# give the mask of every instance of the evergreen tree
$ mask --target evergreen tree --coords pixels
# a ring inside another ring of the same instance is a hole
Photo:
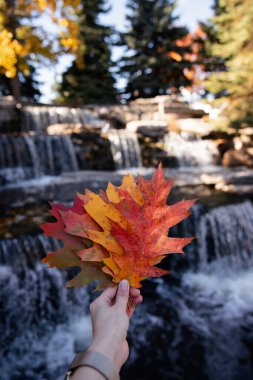
[[[210,46],[212,55],[221,57],[224,61],[226,65],[226,70],[221,72],[216,72],[211,75],[206,85],[207,89],[219,97],[219,103],[225,105],[225,113],[233,126],[243,126],[253,124],[253,31],[252,27],[253,23],[253,5],[252,0],[217,0],[216,4],[218,11],[212,19],[213,27],[215,31],[216,39]]]
[[[120,64],[120,73],[126,76],[128,82],[125,91],[126,96],[130,99],[141,97],[151,97],[166,94],[169,89],[175,92],[182,86],[190,84],[190,80],[185,77],[183,72],[186,67],[190,67],[191,63],[185,59],[185,53],[189,52],[190,48],[186,46],[181,46],[180,41],[187,35],[188,31],[185,27],[176,26],[176,22],[178,18],[175,14],[175,10],[176,4],[175,0],[128,0],[127,6],[130,13],[126,16],[130,27],[127,32],[122,35],[122,44],[126,44],[126,52],[123,57]]]
[[[69,69],[63,75],[62,82],[59,87],[59,91],[62,97],[62,101],[66,103],[70,103],[75,105],[101,103],[115,103],[116,99],[115,81],[111,71],[113,66],[111,58],[110,45],[110,41],[112,34],[112,30],[110,27],[101,25],[99,21],[99,15],[106,13],[110,10],[105,8],[105,0],[82,0],[82,11],[79,17],[79,38],[84,48],[80,55],[79,59],[75,60]],[[80,64],[80,58],[82,63]]]
[[[41,92],[39,88],[39,83],[36,79],[35,74],[35,69],[32,65],[28,65],[29,69],[29,74],[25,75],[21,72],[18,73],[19,80],[20,86],[20,98],[19,100],[27,102],[37,103],[38,102],[41,95]],[[5,75],[1,74],[0,77],[0,96],[5,96],[12,95],[12,88],[11,79],[6,77]]]

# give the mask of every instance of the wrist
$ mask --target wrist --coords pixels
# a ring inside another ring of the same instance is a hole
[[[95,339],[94,338],[91,344],[88,348],[88,351],[96,351],[102,354],[108,358],[115,366],[117,366],[116,359],[117,349],[116,351],[115,343],[112,341],[110,341],[107,339],[103,341],[103,340],[98,341]],[[120,369],[118,368],[117,368],[118,370]]]
[[[85,374],[85,378],[89,376],[90,380],[94,378],[95,379],[100,379],[115,380],[119,380],[119,372],[115,365],[103,354],[97,351],[89,351],[89,350],[84,353],[77,354],[70,366],[65,378],[65,380],[76,379],[81,379]]]

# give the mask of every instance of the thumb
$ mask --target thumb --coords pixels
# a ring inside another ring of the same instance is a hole
[[[115,305],[117,305],[122,311],[126,311],[129,298],[129,294],[130,288],[129,283],[128,281],[124,279],[119,283],[118,292],[117,290]]]

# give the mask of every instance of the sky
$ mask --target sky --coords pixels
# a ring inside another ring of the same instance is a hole
[[[178,0],[177,12],[180,18],[180,24],[187,26],[191,31],[195,29],[198,21],[204,21],[212,16],[212,12],[211,7],[213,3],[213,0]],[[58,65],[50,67],[45,67],[40,69],[38,79],[43,83],[40,87],[42,93],[41,102],[44,103],[50,103],[55,96],[53,86],[56,80],[60,81],[61,75],[71,63],[73,59],[69,54],[60,59]],[[104,24],[108,24],[113,26],[118,30],[123,31],[126,27],[125,17],[126,11],[126,4],[127,0],[110,0],[109,3],[111,4],[112,8],[110,12],[102,17],[101,20]],[[113,48],[113,59],[115,60],[120,56],[121,48]]]

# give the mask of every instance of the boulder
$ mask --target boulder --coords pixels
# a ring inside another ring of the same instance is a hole
[[[218,140],[217,142],[217,146],[221,157],[223,157],[225,153],[229,150],[234,149],[234,142],[231,140]]]
[[[125,120],[124,122],[123,118],[116,114],[112,112],[113,113],[106,113],[102,112],[100,115],[100,118],[108,122],[112,128],[117,129],[125,129],[126,125]]]
[[[228,167],[244,166],[249,167],[253,167],[253,157],[249,155],[246,151],[242,150],[238,151],[233,149],[229,149],[231,150],[226,151],[222,159],[222,165]]]
[[[92,132],[97,133],[104,129],[106,122],[101,120],[97,125],[84,123],[86,124],[80,123],[61,123],[49,125],[47,128],[47,133],[50,135],[60,135],[64,134],[81,133],[86,133],[84,132],[90,133]]]
[[[160,120],[137,120],[129,122],[128,122],[126,126],[126,129],[133,132],[139,132],[146,136],[155,137],[162,137],[167,133],[168,129],[168,125],[167,121]]]
[[[242,128],[239,133],[241,134],[239,135],[243,135],[250,136],[252,139],[253,137],[253,127],[245,127],[247,128]]]
[[[215,187],[215,189],[226,193],[234,194],[241,195],[239,196],[247,195],[249,196],[253,194],[253,185],[246,185],[228,184],[230,185],[222,184],[217,184]]]
[[[238,136],[234,133],[230,133],[223,131],[215,130],[211,130],[210,133],[207,134],[203,136],[203,139],[212,140],[221,140],[219,139],[226,140],[231,140],[235,137]]]

